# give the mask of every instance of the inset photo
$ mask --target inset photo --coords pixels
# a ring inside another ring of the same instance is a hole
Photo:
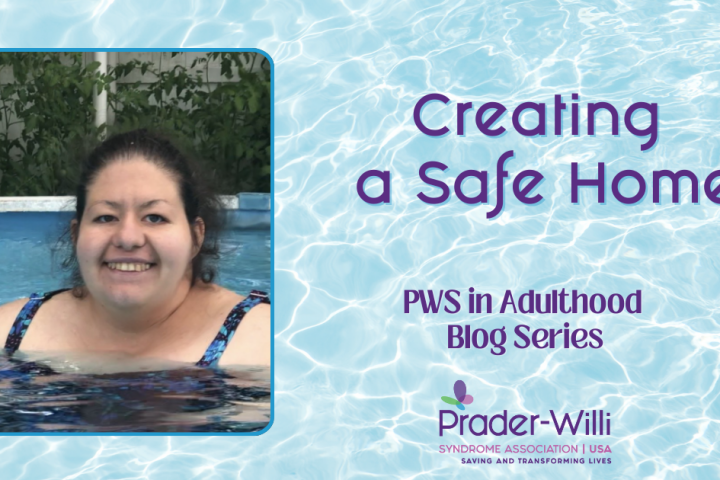
[[[183,433],[259,435],[272,424],[272,297],[272,59],[257,50],[216,51],[116,52],[0,52],[0,335],[5,335],[4,354],[0,356],[0,433],[47,434]]]

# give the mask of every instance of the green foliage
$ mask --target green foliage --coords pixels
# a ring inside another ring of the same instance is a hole
[[[93,87],[101,81],[95,72],[97,65],[82,66],[82,53],[58,54],[31,53],[0,53],[0,74],[12,74],[13,82],[0,85],[0,195],[55,195],[68,193],[71,187],[68,180],[68,147],[90,137],[96,137],[99,132],[93,125],[94,113],[92,103]]]
[[[96,143],[100,135],[146,127],[166,132],[181,142],[180,146],[198,160],[215,181],[220,193],[231,194],[243,191],[270,192],[270,86],[268,61],[259,54],[238,52],[211,52],[195,61],[189,68],[178,66],[162,71],[162,65],[135,60],[117,65],[104,76],[99,74],[95,62],[83,67],[81,53],[0,53],[0,75],[9,69],[14,83],[0,84],[0,195],[55,195],[72,194],[72,177],[83,154]],[[108,91],[108,107],[115,115],[114,125],[95,128],[94,123],[93,91],[95,87]],[[210,62],[220,65],[222,76],[231,81],[210,84]],[[116,92],[111,91],[110,82],[130,76],[143,76],[144,83],[139,80],[134,83],[116,82]]]

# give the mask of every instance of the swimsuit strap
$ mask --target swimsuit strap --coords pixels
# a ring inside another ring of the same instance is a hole
[[[201,360],[196,363],[197,366],[204,367],[215,366],[224,352],[228,344],[231,340],[238,326],[247,312],[260,303],[270,304],[267,294],[261,291],[253,290],[245,299],[235,306],[226,319],[215,338],[206,351]]]
[[[16,318],[11,328],[5,343],[5,351],[9,356],[17,351],[23,338],[26,333],[29,326],[37,311],[43,303],[53,296],[69,289],[61,289],[45,293],[33,293],[30,297],[28,301],[23,307]]]

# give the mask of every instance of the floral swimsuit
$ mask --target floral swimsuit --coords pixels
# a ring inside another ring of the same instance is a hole
[[[215,367],[232,338],[238,326],[247,312],[260,303],[270,304],[267,294],[261,291],[253,290],[246,298],[235,306],[226,319],[215,338],[196,365],[202,367]],[[59,290],[41,294],[32,294],[29,300],[24,306],[13,323],[6,341],[5,350],[7,354],[11,355],[17,351],[24,336],[35,314],[43,303],[56,294],[67,290]]]

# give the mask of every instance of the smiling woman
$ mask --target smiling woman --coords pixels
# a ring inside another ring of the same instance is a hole
[[[232,365],[270,365],[270,312],[266,293],[254,291],[246,298],[212,283],[216,271],[207,261],[217,254],[217,237],[220,227],[217,198],[207,192],[199,175],[184,156],[169,142],[144,130],[137,130],[113,137],[101,144],[87,159],[78,185],[76,211],[70,230],[74,252],[65,263],[72,270],[73,288],[33,296],[0,306],[0,331],[9,331],[5,347],[9,355],[17,352],[118,354],[130,358],[154,358],[195,364],[199,366]]]

